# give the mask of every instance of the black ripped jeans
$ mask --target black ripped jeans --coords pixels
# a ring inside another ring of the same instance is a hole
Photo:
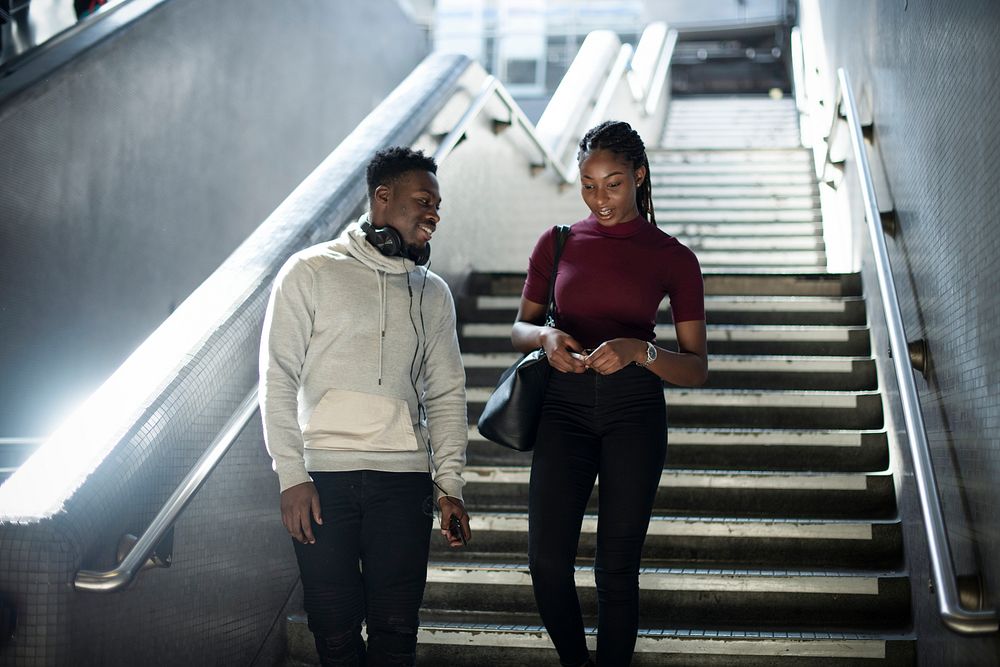
[[[543,622],[564,666],[583,665],[589,658],[580,604],[575,585],[575,565],[582,522],[595,480],[599,478],[599,502],[595,570],[598,604],[597,664],[620,667],[630,664],[637,636],[640,558],[665,457],[666,445],[666,410],[661,379],[648,370],[632,365],[606,377],[589,370],[581,375],[553,371],[547,391],[532,463],[529,496],[529,560],[536,602]]]
[[[363,470],[346,472],[311,472],[320,497],[323,525],[311,524],[316,542],[310,545],[294,542],[303,585],[304,605],[322,666],[409,666],[415,663],[418,614],[425,587],[433,506],[431,477],[426,473],[404,473]],[[367,648],[361,636],[362,621],[367,624]]]

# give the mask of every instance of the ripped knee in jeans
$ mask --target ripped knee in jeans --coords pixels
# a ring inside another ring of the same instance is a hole
[[[331,632],[322,635],[314,634],[316,649],[322,665],[334,665],[346,667],[365,664],[365,645],[361,635],[360,626],[356,626],[343,631]]]

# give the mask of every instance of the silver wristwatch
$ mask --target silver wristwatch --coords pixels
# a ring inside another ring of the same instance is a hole
[[[647,367],[656,360],[657,356],[657,348],[651,342],[647,342],[646,358],[644,362],[637,363],[643,367]]]

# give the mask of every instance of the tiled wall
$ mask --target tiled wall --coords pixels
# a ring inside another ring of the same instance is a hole
[[[257,380],[254,366],[244,361],[256,357],[267,286],[262,284],[244,307],[223,321],[204,346],[107,458],[54,516],[41,522],[0,523],[0,587],[18,607],[18,623],[13,640],[0,650],[0,665],[86,665],[103,666],[225,664],[250,665],[259,651],[272,650],[266,639],[283,631],[281,611],[297,580],[297,570],[289,538],[280,523],[277,482],[264,449],[259,416],[255,415],[175,525],[171,568],[143,571],[128,589],[107,593],[73,591],[72,582],[78,569],[105,570],[114,567],[116,546],[126,532],[139,536]]]
[[[932,365],[927,378],[917,375],[917,384],[958,573],[977,570],[984,575],[990,604],[1000,606],[1000,526],[996,509],[1000,502],[1000,308],[1000,192],[995,183],[1000,164],[1000,4],[990,0],[939,3],[930,0],[802,0],[803,24],[820,14],[827,61],[823,77],[832,82],[837,67],[848,68],[858,97],[873,110],[875,140],[882,154],[898,217],[899,233],[887,242],[908,339],[926,338]],[[1000,638],[965,638],[945,630],[932,603],[914,609],[922,665],[992,665],[1000,663]],[[909,554],[914,572],[926,572],[926,553],[916,550]],[[869,261],[865,262],[866,292],[878,290]],[[877,349],[886,349],[885,336],[873,321]]]
[[[186,666],[206,664],[270,666],[278,663],[272,655],[255,658],[261,649],[284,651],[282,607],[298,581],[298,573],[290,540],[280,523],[277,480],[270,472],[270,460],[263,448],[259,415],[252,419],[241,437],[175,526],[171,568],[147,570],[127,591],[112,594],[76,593],[70,605],[71,665],[127,665]],[[263,647],[271,632],[275,634],[275,646]]]

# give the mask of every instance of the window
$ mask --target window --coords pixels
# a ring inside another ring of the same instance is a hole
[[[513,85],[535,85],[538,81],[538,60],[534,59],[510,59],[506,61],[506,83]]]

